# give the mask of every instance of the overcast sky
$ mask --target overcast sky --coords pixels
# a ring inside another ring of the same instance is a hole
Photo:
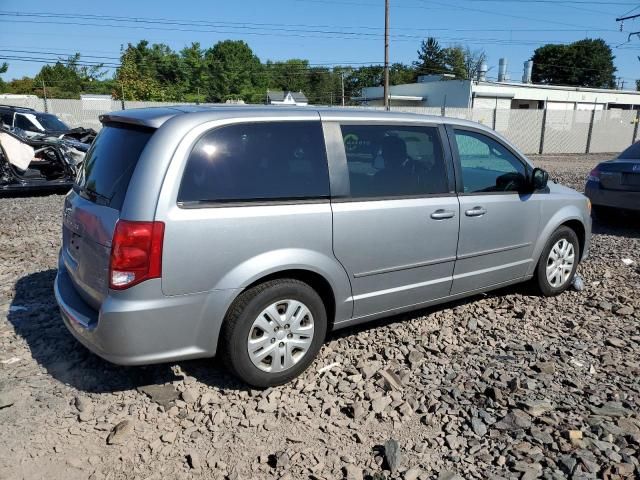
[[[207,47],[223,39],[244,39],[262,61],[292,58],[305,58],[316,64],[380,63],[383,59],[384,0],[289,0],[275,1],[253,0],[215,1],[194,0],[182,2],[115,0],[109,2],[22,0],[3,0],[0,5],[0,53],[11,66],[3,78],[9,79],[36,74],[47,59],[80,52],[85,60],[117,64],[121,45],[146,39],[152,42],[163,42],[177,50],[195,40]],[[521,80],[523,62],[529,58],[536,47],[548,43],[567,43],[587,37],[603,37],[614,50],[618,75],[625,79],[625,88],[635,87],[635,79],[640,78],[640,41],[637,37],[626,43],[629,33],[640,29],[640,21],[626,23],[621,33],[615,18],[635,8],[634,13],[640,13],[640,2],[628,0],[595,1],[583,0],[562,1],[548,0],[391,0],[391,61],[409,63],[415,60],[421,38],[434,35],[443,45],[462,44],[487,51],[490,76],[496,76],[499,57],[508,58],[510,75],[513,80]],[[103,16],[127,17],[142,20],[134,24]],[[44,15],[15,17],[14,12]],[[162,19],[163,23],[148,23],[149,19]]]

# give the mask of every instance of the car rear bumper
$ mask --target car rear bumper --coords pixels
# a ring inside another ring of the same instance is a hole
[[[640,211],[640,192],[617,190],[609,190],[603,189],[595,182],[588,181],[586,185],[585,190],[585,194],[591,201],[593,205],[615,208],[634,211]]]
[[[139,365],[214,356],[216,349],[218,335],[224,314],[235,295],[236,290],[222,290],[199,294],[170,297],[154,294],[160,291],[160,280],[150,280],[132,288],[128,294],[108,296],[99,311],[92,309],[79,295],[63,265],[58,271],[54,287],[55,295],[65,325],[78,341],[95,354],[113,363],[124,365]],[[132,294],[135,288],[135,299]]]

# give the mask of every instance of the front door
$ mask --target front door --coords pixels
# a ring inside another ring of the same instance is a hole
[[[341,141],[338,155],[346,158],[349,181],[348,192],[344,197],[332,199],[334,234],[334,253],[348,272],[352,285],[355,319],[423,303],[447,296],[451,288],[458,236],[459,206],[448,171],[449,154],[443,147],[440,129],[436,126],[388,124],[364,124],[342,123],[340,127]]]
[[[533,252],[539,220],[539,203],[531,193],[525,193],[530,167],[498,139],[474,129],[457,128],[448,128],[452,141],[453,151],[457,151],[460,197],[460,235],[452,289],[452,294],[472,291],[522,278],[533,261]]]

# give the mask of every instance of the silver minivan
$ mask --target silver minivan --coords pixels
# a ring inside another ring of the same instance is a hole
[[[587,256],[591,234],[590,205],[585,196],[548,180],[547,172],[536,168],[505,139],[480,124],[455,119],[369,110],[233,106],[152,108],[118,112],[101,116],[103,127],[89,151],[76,183],[64,202],[63,241],[54,291],[66,326],[81,343],[100,356],[117,364],[136,365],[220,355],[230,370],[247,383],[260,387],[282,384],[304,372],[319,351],[328,331],[532,279],[543,295],[558,295],[570,285],[579,262]]]

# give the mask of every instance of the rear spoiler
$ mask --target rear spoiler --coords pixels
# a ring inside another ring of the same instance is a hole
[[[179,109],[168,107],[153,107],[151,108],[135,109],[112,112],[100,115],[99,119],[102,124],[115,123],[157,129],[168,120],[173,117],[185,113]]]

